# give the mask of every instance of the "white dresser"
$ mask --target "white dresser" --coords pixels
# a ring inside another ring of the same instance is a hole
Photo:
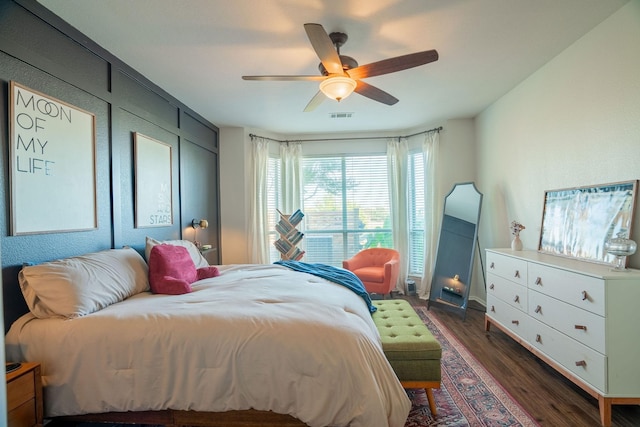
[[[487,281],[487,311],[485,317],[485,329],[489,332],[491,324],[496,326],[593,396],[598,399],[602,426],[611,426],[611,406],[617,404],[640,404],[640,270],[620,272],[612,270],[612,266],[588,262],[529,251],[513,251],[509,249],[491,249],[486,251]]]

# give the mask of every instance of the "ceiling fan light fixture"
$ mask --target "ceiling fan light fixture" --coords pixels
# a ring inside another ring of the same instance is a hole
[[[355,89],[357,85],[357,81],[345,76],[334,76],[326,79],[321,82],[319,88],[328,98],[338,101],[338,102],[348,97]]]

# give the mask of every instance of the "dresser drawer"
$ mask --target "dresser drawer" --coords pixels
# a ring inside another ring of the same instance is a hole
[[[495,296],[495,295],[487,294],[487,310],[486,315],[512,332],[521,337],[526,337],[527,325],[529,317],[526,313],[510,305]]]
[[[606,326],[605,325],[605,318],[565,303],[530,289],[528,297],[529,303],[529,315],[535,319],[540,321],[563,333],[589,347],[603,354],[606,354],[605,337]]]
[[[603,393],[607,393],[607,358],[598,352],[574,340],[544,324],[533,319],[531,319],[528,329],[530,333],[528,340],[533,346],[561,365],[567,370],[577,376]]]
[[[528,287],[536,291],[566,302],[572,305],[597,314],[601,316],[605,316],[605,282],[601,279],[564,270],[558,269],[535,263],[529,263],[528,270],[528,278],[527,283]]]
[[[497,275],[491,273],[487,275],[487,294],[491,294],[512,306],[518,309],[527,312],[527,288]]]
[[[526,286],[527,280],[527,262],[523,260],[491,252],[488,252],[486,261],[487,265],[487,272],[491,273],[520,284]]]

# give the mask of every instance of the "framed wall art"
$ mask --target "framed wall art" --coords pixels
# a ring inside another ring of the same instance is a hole
[[[169,226],[173,224],[172,191],[172,147],[168,144],[154,139],[136,132],[134,136],[135,186],[135,228]]]
[[[605,252],[605,241],[620,234],[629,239],[631,235],[637,189],[637,181],[628,181],[601,185],[546,191],[539,247],[539,251],[557,255],[571,257],[593,262],[614,263],[615,257]]]
[[[10,151],[11,235],[89,230],[97,228],[96,196],[95,115],[71,105],[11,81],[9,111]]]

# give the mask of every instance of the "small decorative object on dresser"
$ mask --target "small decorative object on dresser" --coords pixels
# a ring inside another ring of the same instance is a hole
[[[511,232],[514,237],[511,243],[512,250],[517,251],[521,251],[523,248],[523,244],[519,237],[520,232],[526,228],[525,226],[515,221],[511,221]]]
[[[598,400],[602,426],[610,426],[612,405],[640,404],[640,370],[636,367],[640,356],[640,343],[631,337],[636,336],[635,329],[640,322],[640,312],[637,308],[637,302],[640,298],[640,270],[616,271],[605,265],[530,251],[514,252],[510,250],[490,249],[487,253],[487,311],[485,317],[485,328],[488,332],[492,324],[504,332],[592,396]]]
[[[36,363],[21,363],[19,368],[6,374],[7,400],[7,416],[8,426],[13,427],[30,427],[43,425],[43,412],[42,389],[40,370],[40,364]]]
[[[622,271],[626,271],[625,262],[626,257],[634,254],[637,249],[637,244],[632,240],[625,238],[625,232],[619,232],[616,238],[611,238],[605,242],[604,248],[607,253],[615,256],[616,257],[614,262],[615,270]]]

